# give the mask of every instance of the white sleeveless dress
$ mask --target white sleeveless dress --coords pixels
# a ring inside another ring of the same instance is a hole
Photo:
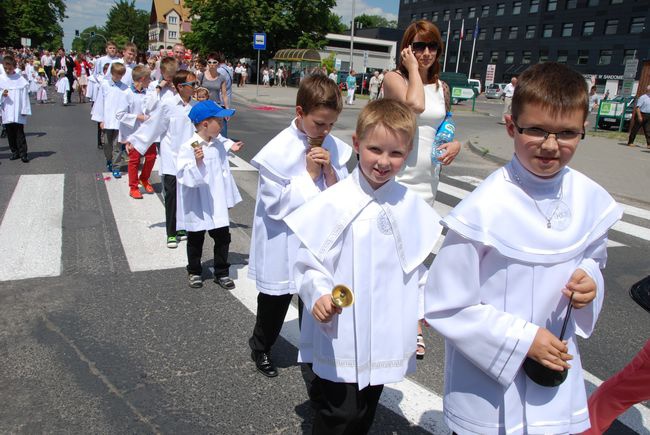
[[[401,172],[396,176],[396,180],[418,194],[432,207],[436,196],[439,179],[439,171],[440,165],[431,165],[431,151],[433,142],[437,129],[444,119],[446,114],[444,95],[442,84],[439,80],[438,85],[432,84],[424,86],[425,98],[425,109],[418,117],[418,125],[417,136],[412,150],[407,159]]]

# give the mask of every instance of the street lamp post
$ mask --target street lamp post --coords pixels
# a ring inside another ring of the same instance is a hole
[[[352,0],[352,10],[351,29],[350,52],[349,73],[352,71],[353,67],[353,48],[354,42],[355,14],[355,0]]]

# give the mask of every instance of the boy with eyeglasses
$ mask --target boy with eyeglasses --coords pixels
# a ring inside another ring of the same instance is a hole
[[[604,280],[600,269],[605,268],[608,229],[622,216],[622,209],[603,188],[585,176],[567,166],[584,134],[588,109],[588,91],[582,75],[561,64],[549,62],[530,67],[521,75],[513,97],[512,114],[506,116],[506,130],[514,142],[514,157],[507,165],[497,170],[442,220],[449,232],[431,267],[425,291],[425,320],[446,338],[444,414],[447,425],[458,434],[580,433],[590,427],[585,390],[576,335],[586,338],[592,333],[604,299]],[[521,367],[527,358],[554,372],[568,371],[564,382],[552,387],[536,384]],[[570,315],[564,341],[558,338],[569,302],[575,309]]]

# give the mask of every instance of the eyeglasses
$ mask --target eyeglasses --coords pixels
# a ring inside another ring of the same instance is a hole
[[[186,86],[196,87],[199,81],[192,81],[190,82],[184,82],[179,85]]]
[[[513,118],[513,123],[519,134],[525,135],[531,138],[535,141],[542,143],[547,140],[550,135],[554,135],[555,139],[558,144],[570,145],[574,145],[580,140],[584,139],[585,135],[585,131],[579,132],[571,131],[549,132],[537,127],[533,127],[523,128],[518,126]]]
[[[427,47],[431,53],[438,50],[438,44],[435,42],[425,42],[419,41],[417,42],[412,42],[411,44],[411,48],[414,53],[420,53],[424,52]]]
[[[208,59],[207,64],[218,64],[218,61],[214,60],[209,60]]]

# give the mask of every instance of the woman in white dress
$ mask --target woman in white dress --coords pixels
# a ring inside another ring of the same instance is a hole
[[[440,33],[435,25],[425,20],[419,20],[410,24],[405,32],[400,45],[401,54],[398,69],[385,74],[382,87],[385,98],[396,99],[408,105],[418,115],[418,130],[413,149],[409,155],[403,168],[396,180],[416,192],[433,207],[439,180],[440,165],[433,165],[431,161],[431,152],[435,134],[450,108],[450,95],[448,85],[439,79],[440,66],[439,59],[443,51],[443,45]],[[439,159],[442,165],[450,165],[460,151],[461,143],[455,140],[441,146],[446,151]],[[420,359],[424,357],[425,347],[420,325],[418,325],[417,356]]]

